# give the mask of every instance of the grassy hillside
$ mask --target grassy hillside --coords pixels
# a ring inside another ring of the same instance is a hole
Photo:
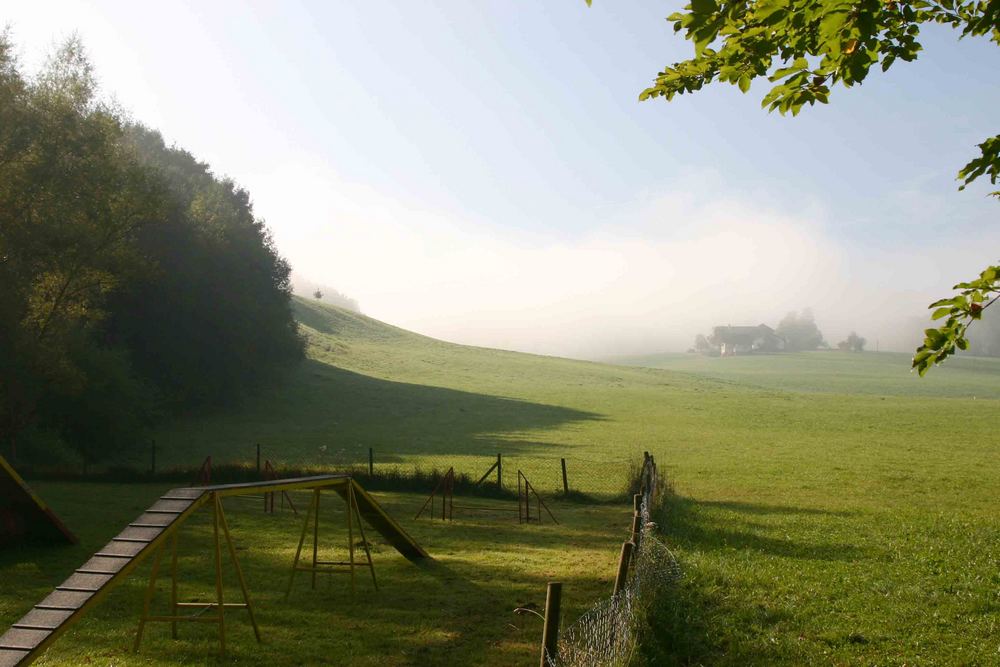
[[[367,446],[398,461],[479,465],[498,450],[524,462],[563,454],[592,471],[595,486],[622,459],[646,448],[655,453],[680,494],[661,523],[688,574],[657,620],[658,630],[648,650],[655,663],[788,664],[995,663],[996,633],[1000,618],[1000,525],[994,508],[1000,481],[1000,440],[995,423],[1000,410],[1000,370],[993,361],[958,361],[922,380],[909,376],[906,356],[818,354],[717,360],[674,358],[678,370],[607,365],[446,344],[390,327],[360,315],[301,300],[295,306],[309,341],[309,360],[274,392],[229,414],[183,419],[158,434],[162,463],[191,465],[206,455],[249,461],[255,441],[262,443],[268,456],[289,462],[328,463],[367,456]]]

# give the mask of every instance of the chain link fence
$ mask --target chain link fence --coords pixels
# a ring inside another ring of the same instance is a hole
[[[659,493],[665,492],[663,480],[658,476],[654,458],[646,455],[640,476],[639,530],[632,535],[632,545],[623,581],[616,582],[617,592],[611,597],[603,600],[587,611],[560,633],[555,654],[546,654],[546,662],[551,667],[615,667],[627,665],[631,661],[650,606],[659,594],[682,576],[678,561],[656,534],[656,526],[649,518]]]

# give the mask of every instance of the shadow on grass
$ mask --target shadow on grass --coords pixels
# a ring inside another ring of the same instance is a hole
[[[209,455],[216,463],[253,464],[256,443],[260,443],[263,457],[283,466],[307,464],[321,466],[367,464],[369,448],[374,448],[375,465],[405,463],[418,456],[424,466],[446,469],[459,457],[483,457],[484,470],[489,464],[485,457],[504,455],[544,456],[558,445],[531,438],[533,433],[558,430],[564,426],[605,419],[601,414],[554,405],[421,384],[393,381],[339,368],[316,360],[306,360],[279,386],[222,413],[192,416],[172,422],[170,429],[156,434],[158,468],[198,466]],[[144,470],[149,468],[150,454],[148,443],[106,463],[110,466],[124,466]]]
[[[666,503],[659,517],[661,528],[670,542],[684,550],[708,551],[723,550],[749,550],[773,557],[826,561],[856,561],[865,555],[856,545],[823,541],[807,542],[766,534],[780,532],[776,526],[763,525],[752,520],[763,515],[774,515],[780,517],[835,517],[843,514],[814,509],[730,502],[702,501],[680,496],[673,496]]]
[[[775,629],[791,620],[791,615],[781,610],[769,609],[763,605],[739,607],[724,590],[710,591],[684,580],[663,593],[650,611],[649,624],[640,647],[641,664],[662,666],[683,665],[767,665],[786,661],[783,649],[770,649],[758,638],[767,636]],[[734,618],[739,618],[741,628],[751,627],[758,641],[738,641],[738,633],[730,627],[720,627],[722,619],[731,624]]]
[[[851,513],[808,508],[727,501],[699,501],[688,497],[670,496],[655,518],[668,544],[682,553],[723,552],[722,559],[732,558],[732,567],[711,568],[711,558],[701,558],[705,570],[686,570],[682,581],[660,593],[650,612],[649,625],[641,650],[647,665],[688,665],[711,664],[742,665],[795,664],[801,659],[794,646],[768,643],[762,639],[787,631],[788,624],[796,622],[793,612],[754,598],[741,588],[754,578],[754,559],[790,561],[786,566],[790,569],[816,567],[803,561],[855,563],[867,559],[867,553],[856,545],[819,540],[812,541],[794,540],[787,537],[790,522],[806,522],[819,527]],[[823,530],[810,530],[810,534],[823,534]]]
[[[750,503],[735,501],[704,501],[696,501],[701,507],[710,507],[753,515],[813,515],[848,516],[854,513],[846,511],[835,511],[812,508],[804,508],[781,505]]]

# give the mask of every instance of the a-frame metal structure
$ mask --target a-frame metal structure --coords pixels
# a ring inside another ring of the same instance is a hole
[[[39,541],[67,544],[77,544],[77,538],[27,484],[7,461],[0,455],[0,547],[26,540]]]
[[[146,559],[152,556],[154,560],[135,643],[137,649],[148,622],[170,622],[175,635],[178,622],[197,620],[218,624],[221,650],[225,651],[225,610],[233,607],[247,610],[256,635],[260,637],[250,598],[225,517],[223,501],[227,497],[310,490],[317,505],[320,492],[331,489],[348,503],[348,516],[360,523],[362,519],[411,562],[420,562],[430,557],[379,505],[350,475],[340,474],[236,484],[182,488],[170,490],[0,637],[0,667],[29,664]],[[213,511],[215,580],[215,600],[207,603],[178,603],[176,593],[176,547],[178,531],[195,512],[205,507]],[[172,583],[171,614],[164,616],[149,613],[162,558],[170,549]],[[222,555],[225,547],[240,583],[242,602],[225,603],[222,574]],[[203,613],[193,616],[181,616],[179,610],[187,606],[199,607]],[[319,532],[314,528],[314,541]],[[311,518],[318,516],[318,507]]]

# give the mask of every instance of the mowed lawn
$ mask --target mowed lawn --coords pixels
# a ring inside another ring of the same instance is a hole
[[[653,452],[678,493],[659,523],[685,570],[685,578],[657,614],[644,652],[651,664],[1000,664],[1000,520],[996,511],[1000,481],[1000,367],[995,360],[957,359],[921,380],[910,374],[906,355],[829,353],[728,359],[680,358],[675,369],[600,364],[459,346],[428,339],[343,311],[300,301],[296,307],[310,341],[310,359],[278,389],[227,414],[183,418],[156,433],[160,465],[196,465],[209,453],[219,460],[250,461],[255,442],[280,463],[330,465],[363,458],[374,447],[377,460],[476,468],[500,451],[516,464],[566,456],[575,487],[600,491],[602,480],[645,450]],[[576,546],[550,552],[553,568],[574,566]],[[147,466],[145,452],[119,461]]]
[[[220,660],[216,624],[180,623],[178,641],[171,640],[169,623],[149,623],[139,653],[131,651],[151,563],[150,559],[45,653],[38,665],[120,665],[233,664],[256,665],[508,665],[537,663],[542,627],[538,617],[512,613],[517,607],[543,608],[547,580],[564,581],[566,614],[575,616],[611,591],[618,546],[630,527],[630,508],[620,504],[589,505],[552,503],[559,524],[518,525],[515,501],[473,501],[514,510],[487,514],[456,511],[453,523],[412,519],[425,497],[411,494],[377,493],[380,502],[434,558],[420,567],[405,559],[369,528],[379,588],[376,593],[366,570],[357,570],[357,593],[351,594],[349,574],[319,575],[317,590],[310,589],[308,572],[298,574],[288,601],[283,599],[303,521],[288,511],[265,516],[260,497],[225,500],[226,513],[256,610],[263,642],[258,646],[244,610],[227,611],[227,657]],[[0,552],[0,624],[5,628],[43,598],[166,490],[163,486],[40,482],[33,485],[82,539],[80,546],[12,548]],[[179,539],[179,598],[183,603],[213,600],[214,580],[211,514],[203,511],[185,524]],[[329,492],[321,503],[320,560],[347,560],[347,537],[343,501]],[[153,613],[169,613],[168,556],[161,568]],[[242,601],[236,577],[224,553],[226,602]],[[297,497],[297,505],[304,509],[308,498]]]

